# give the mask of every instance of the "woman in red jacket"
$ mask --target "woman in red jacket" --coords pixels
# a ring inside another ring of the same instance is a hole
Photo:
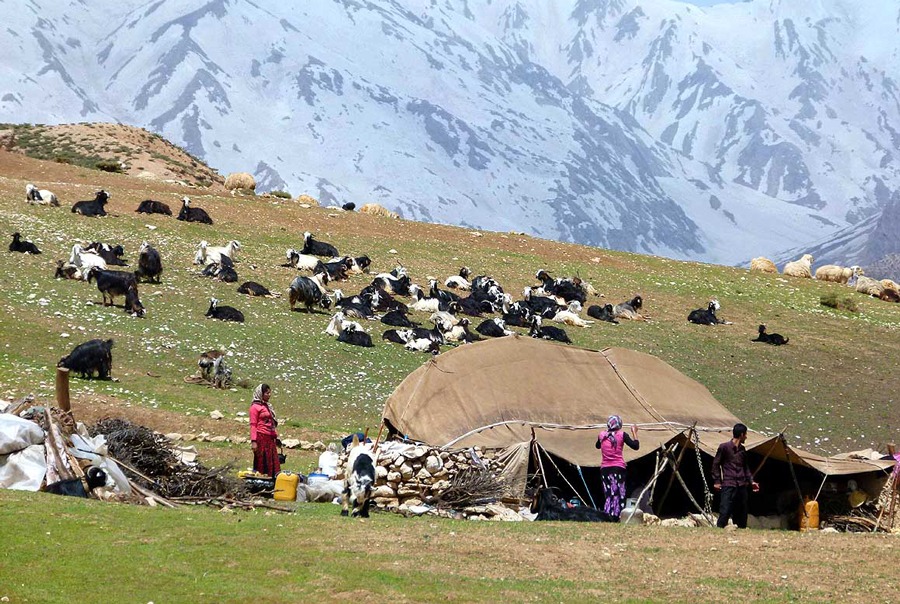
[[[251,447],[254,453],[253,471],[274,477],[280,470],[280,465],[276,446],[277,436],[277,419],[274,411],[268,402],[271,394],[271,388],[266,384],[261,384],[254,390],[253,397],[249,412],[251,435]]]

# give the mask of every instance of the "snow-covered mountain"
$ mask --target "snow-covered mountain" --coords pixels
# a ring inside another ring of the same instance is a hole
[[[816,243],[825,260],[864,263],[873,251],[900,252],[900,232],[875,247],[869,241],[900,186],[900,89],[900,7],[838,0],[760,0],[702,8],[668,0],[405,0],[325,0],[303,3],[258,3],[247,0],[212,0],[200,6],[182,0],[0,1],[6,24],[0,35],[0,120],[28,122],[115,121],[147,127],[166,136],[223,171],[254,171],[262,188],[312,194],[325,202],[378,202],[410,218],[500,230],[526,231],[545,237],[675,257],[734,264],[760,254],[776,256]]]

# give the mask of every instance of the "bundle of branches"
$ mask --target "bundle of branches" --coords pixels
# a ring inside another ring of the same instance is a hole
[[[440,496],[438,502],[439,507],[459,508],[493,502],[502,497],[506,489],[503,481],[492,474],[487,468],[465,468],[454,476],[449,487]]]
[[[91,435],[104,434],[106,438],[109,454],[120,463],[129,478],[141,486],[167,498],[181,497],[209,498],[227,496],[238,498],[246,497],[248,493],[242,481],[230,475],[231,466],[209,469],[200,464],[187,464],[180,461],[172,449],[169,441],[166,437],[147,428],[122,419],[106,418],[89,428]]]
[[[876,525],[876,519],[873,515],[865,514],[859,514],[854,511],[854,515],[829,516],[825,524],[843,532],[872,532]]]

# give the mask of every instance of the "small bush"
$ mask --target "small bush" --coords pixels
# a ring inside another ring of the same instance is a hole
[[[851,312],[858,312],[858,304],[851,296],[841,296],[835,292],[831,292],[821,297],[820,302],[822,305],[840,310],[843,310]]]
[[[114,173],[122,173],[123,171],[119,161],[113,160],[102,160],[95,163],[95,168],[102,171]]]
[[[279,198],[286,199],[291,199],[292,197],[289,192],[277,190],[269,191],[269,195]]]

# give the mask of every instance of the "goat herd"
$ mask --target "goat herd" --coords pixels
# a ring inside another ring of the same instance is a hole
[[[351,346],[373,347],[371,336],[358,320],[379,321],[388,327],[380,338],[411,351],[438,354],[441,346],[511,335],[510,326],[528,328],[530,337],[572,343],[565,330],[544,321],[585,329],[596,321],[645,320],[641,295],[619,304],[589,305],[584,319],[581,315],[590,295],[598,295],[592,286],[578,278],[554,278],[544,269],[536,271],[537,283],[524,289],[521,299],[515,300],[496,279],[486,275],[475,276],[467,266],[445,280],[443,290],[436,279],[430,278],[427,287],[416,285],[403,265],[377,275],[356,294],[346,296],[341,289],[328,290],[328,285],[341,282],[356,274],[369,273],[372,262],[368,256],[341,256],[335,245],[315,239],[312,233],[306,232],[300,250],[288,249],[284,266],[310,273],[292,278],[287,291],[290,311],[335,310],[324,332]],[[138,282],[160,282],[163,266],[159,252],[146,241],[140,247],[136,271],[111,270],[109,266],[126,266],[124,246],[101,242],[73,245],[68,262],[57,261],[55,277],[96,282],[105,306],[113,306],[116,297],[124,297],[124,310],[137,318],[146,314],[138,294]],[[230,283],[239,281],[235,263],[241,244],[234,240],[219,248],[201,240],[192,262],[201,267],[200,275]],[[80,346],[59,363],[90,377],[95,370],[102,378],[110,375],[112,340],[93,340]],[[71,211],[86,216],[105,216],[109,193],[100,189],[93,200],[75,202]],[[244,322],[244,313],[211,297],[206,317],[225,321]],[[691,311],[687,318],[692,323],[710,325],[731,323],[718,318],[719,302],[712,298],[707,307]],[[184,196],[177,220],[214,224],[208,214]],[[26,188],[27,202],[59,206],[57,195],[29,184]],[[16,232],[8,251],[40,255],[39,248]],[[260,283],[246,280],[236,291],[252,296],[278,297]],[[135,211],[173,215],[167,203],[145,199]],[[778,345],[789,343],[787,337],[768,333],[762,324],[754,341]],[[410,318],[410,311],[430,313],[431,328],[424,327]],[[470,330],[475,318],[480,321]]]

